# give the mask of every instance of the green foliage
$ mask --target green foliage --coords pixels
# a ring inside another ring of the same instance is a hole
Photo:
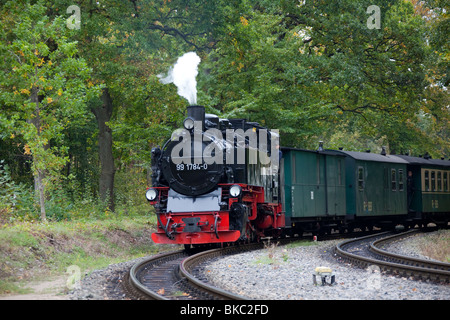
[[[9,166],[5,164],[4,160],[0,160],[0,209],[8,207],[11,207],[15,205],[15,200],[17,197],[17,193],[19,193],[21,188],[20,185],[16,185],[16,183],[12,180],[10,175]]]
[[[32,189],[24,183],[16,183],[11,178],[9,166],[2,160],[0,160],[0,219],[3,214],[10,222],[17,219],[22,220],[28,220],[37,219],[38,215],[35,207],[34,194]]]
[[[421,130],[424,124],[419,111],[423,102],[423,90],[427,86],[425,65],[428,50],[425,36],[426,26],[422,18],[415,13],[412,4],[402,1],[380,1],[376,4],[381,8],[381,29],[369,29],[367,25],[369,1],[349,1],[336,2],[320,1],[302,3],[279,1],[256,1],[251,9],[240,13],[240,21],[228,27],[228,36],[209,57],[208,66],[211,73],[202,86],[208,91],[215,108],[230,117],[243,117],[280,130],[282,134],[281,140],[284,145],[313,148],[319,140],[346,143],[352,151],[366,143],[367,138],[388,145],[393,152],[419,151],[425,142],[429,149],[434,137],[429,136],[430,130]],[[359,133],[364,140],[347,141],[353,132]],[[351,134],[343,136],[342,131]]]
[[[70,35],[64,17],[57,16],[51,19],[46,15],[46,8],[41,0],[33,4],[27,1],[16,2],[11,0],[3,6],[0,15],[3,27],[0,37],[0,52],[5,59],[0,63],[0,102],[6,109],[1,121],[1,126],[12,136],[22,136],[25,143],[24,153],[33,157],[32,169],[40,192],[40,202],[42,218],[45,219],[44,199],[45,195],[44,186],[58,178],[59,171],[68,160],[65,156],[68,147],[61,143],[63,129],[71,120],[83,118],[86,110],[86,101],[99,94],[99,88],[88,82],[90,70],[83,59],[76,57],[77,49],[77,42],[67,40]]]
[[[114,120],[110,122],[110,126],[114,132],[116,153],[120,154],[119,165],[125,163],[136,163],[144,167],[150,167],[152,147],[158,145],[162,146],[171,134],[180,124],[184,118],[186,104],[184,100],[175,94],[177,90],[170,86],[161,84],[156,76],[146,79],[141,79],[139,84],[130,83],[130,86],[135,86],[136,90],[124,93],[127,103],[127,108],[120,108],[118,111]]]
[[[157,76],[167,71],[182,53],[195,50],[202,59],[198,78],[198,101],[210,112],[226,117],[242,117],[280,131],[282,145],[316,149],[318,140],[324,140],[326,147],[378,152],[383,144],[392,152],[430,153],[433,157],[450,156],[450,124],[448,86],[449,73],[448,14],[450,9],[445,1],[370,1],[366,0],[320,1],[248,0],[244,1],[166,0],[123,1],[113,0],[76,2],[81,12],[81,29],[67,29],[67,8],[75,3],[70,0],[1,1],[0,16],[0,157],[8,166],[0,166],[0,208],[14,220],[38,220],[40,207],[36,200],[32,180],[40,174],[44,177],[46,206],[49,219],[61,221],[82,217],[102,218],[113,214],[99,201],[98,182],[101,173],[98,149],[99,128],[91,110],[103,105],[99,95],[102,88],[108,88],[113,106],[111,120],[106,124],[112,131],[116,183],[115,187],[116,215],[145,214],[148,210],[142,192],[149,183],[152,146],[163,145],[174,129],[180,127],[185,114],[186,101],[177,95],[175,86],[161,84]],[[381,29],[368,29],[366,8],[374,4],[381,9]]]
[[[153,213],[154,208],[149,205],[144,195],[146,190],[142,187],[149,184],[147,180],[145,168],[137,167],[125,168],[116,174],[116,199],[117,197],[115,215],[131,216],[148,215]]]

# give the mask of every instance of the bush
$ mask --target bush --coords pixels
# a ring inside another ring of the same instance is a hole
[[[8,165],[4,163],[4,160],[0,160],[0,214],[1,220],[10,220],[19,217],[27,217],[37,218],[37,212],[34,207],[33,194],[32,190],[23,184],[16,184],[11,178],[9,167]]]
[[[145,198],[145,192],[147,183],[145,171],[141,168],[125,168],[117,172],[115,182],[115,212],[111,212],[106,204],[100,201],[98,195],[93,192],[95,183],[91,182],[82,184],[74,175],[60,176],[46,184],[46,199],[45,203],[47,218],[52,221],[57,221],[88,218],[89,219],[108,219],[112,217],[135,216],[146,216],[153,212],[153,208],[149,206]],[[0,164],[0,224],[9,223],[16,221],[38,221],[40,217],[40,210],[33,186],[22,184],[17,184],[12,180],[8,165],[2,160]]]

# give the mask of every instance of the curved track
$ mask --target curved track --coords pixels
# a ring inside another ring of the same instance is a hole
[[[232,246],[220,249],[212,249],[194,254],[190,254],[185,251],[170,252],[150,257],[132,267],[129,273],[129,278],[126,284],[127,290],[130,295],[138,299],[177,300],[184,299],[219,300],[242,300],[247,298],[213,286],[202,276],[201,264],[207,260],[227,255],[263,248],[264,243]],[[446,263],[414,258],[391,253],[380,248],[385,244],[416,233],[417,229],[399,234],[388,232],[379,233],[344,241],[336,246],[336,253],[341,257],[364,268],[373,265],[379,266],[382,271],[408,276],[412,276],[422,279],[450,283],[450,264]],[[298,239],[292,238],[277,241],[283,243]]]
[[[185,251],[177,251],[153,256],[133,266],[130,271],[126,291],[133,296],[139,299],[174,300],[187,299],[217,300],[238,300],[249,299],[213,286],[196,274],[196,267],[206,260],[225,255],[261,248],[264,247],[262,243],[255,244],[229,247],[221,249],[214,249],[190,255]]]
[[[254,243],[250,244],[237,246],[232,246],[220,249],[216,249],[210,250],[196,254],[185,259],[180,267],[180,275],[186,278],[190,285],[204,291],[212,293],[217,299],[234,300],[248,300],[249,298],[241,296],[240,295],[225,291],[211,285],[206,281],[197,276],[196,268],[205,261],[218,257],[229,255],[260,249],[264,247],[264,243]],[[276,241],[284,243],[292,241],[294,239],[285,239]]]
[[[125,283],[127,291],[133,296],[139,299],[145,299],[168,300],[177,296],[184,296],[178,294],[178,288],[174,285],[177,282],[176,273],[178,266],[184,258],[188,256],[186,252],[182,251],[175,251],[149,257],[141,262],[134,265],[129,272],[129,278],[127,283]]]
[[[398,234],[394,234],[387,232],[349,240],[343,242],[336,246],[336,253],[341,257],[360,266],[365,268],[371,265],[375,265],[379,266],[381,270],[405,276],[413,276],[423,280],[429,280],[448,283],[450,282],[450,264],[436,261],[420,259],[392,253],[379,248],[383,245],[393,241],[397,241],[399,238],[417,233],[417,230],[411,230],[406,232]]]

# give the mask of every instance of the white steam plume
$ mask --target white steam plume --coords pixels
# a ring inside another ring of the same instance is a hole
[[[198,56],[195,52],[189,52],[178,58],[177,62],[169,71],[167,76],[159,75],[160,81],[165,84],[173,83],[177,86],[179,95],[187,99],[190,105],[195,105],[197,102],[197,93],[196,84],[197,86],[196,78],[198,71],[197,67],[200,62],[200,58]]]

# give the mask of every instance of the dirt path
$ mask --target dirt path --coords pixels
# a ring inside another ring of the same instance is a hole
[[[69,298],[65,293],[67,290],[66,286],[67,276],[61,276],[41,281],[36,281],[28,283],[25,287],[27,289],[31,289],[31,293],[26,294],[0,295],[0,300],[66,300]]]

